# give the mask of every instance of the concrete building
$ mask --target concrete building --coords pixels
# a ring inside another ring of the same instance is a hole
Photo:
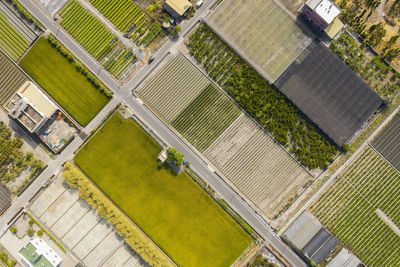
[[[328,27],[335,19],[340,13],[341,9],[334,4],[331,0],[309,0],[302,8],[300,12],[301,16],[311,23],[312,27],[319,31],[322,31]]]
[[[62,258],[44,241],[40,238],[35,238],[29,242],[26,246],[22,248],[19,252],[22,258],[22,262],[25,266],[34,267],[56,267],[60,265],[62,261]]]
[[[178,19],[184,15],[188,9],[192,6],[190,2],[187,0],[167,0],[163,3],[163,7],[173,18]]]
[[[18,121],[22,124],[32,133],[36,133],[44,124],[58,109],[57,107],[36,85],[29,81],[25,82],[6,106],[10,116]]]

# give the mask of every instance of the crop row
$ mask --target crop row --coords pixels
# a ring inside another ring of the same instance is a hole
[[[0,11],[0,48],[7,53],[7,55],[15,61],[19,59],[29,46],[30,44],[7,20],[7,18],[4,13]]]
[[[202,64],[210,76],[224,88],[236,101],[241,106],[264,127],[267,131],[271,133],[277,141],[288,148],[302,164],[310,169],[321,168],[326,168],[332,161],[337,151],[335,147],[326,137],[319,133],[311,123],[307,121],[300,111],[287,100],[280,92],[275,89],[264,79],[248,64],[241,59],[205,25],[201,24],[194,33],[190,36],[187,44],[190,52],[197,61]]]
[[[162,30],[160,26],[156,23],[152,23],[148,28],[148,30],[144,36],[139,40],[139,45],[143,44],[147,47],[161,32]]]
[[[398,193],[400,190],[400,175],[383,159],[371,149],[367,148],[351,166],[346,170],[345,174],[336,181],[321,197],[312,207],[312,211],[322,223],[359,256],[362,261],[371,266],[393,266],[400,261],[400,238],[377,213],[378,208],[398,226],[400,222],[400,196]]]
[[[147,82],[142,87],[138,89],[138,94],[151,106],[169,122],[171,122],[182,112],[185,107],[191,103],[198,94],[209,84],[209,80],[194,66],[182,56],[175,56],[177,57],[170,58],[166,64]]]
[[[62,18],[61,25],[94,57],[99,60],[109,52],[116,43],[115,38],[111,32],[96,18],[85,10],[76,0],[72,0],[60,11],[60,15]]]
[[[145,17],[145,13],[135,4],[130,0],[89,0],[89,2],[105,16],[109,21],[115,25],[118,30],[124,32],[133,24],[138,25]]]
[[[1,51],[0,54],[0,104],[4,104],[14,93],[27,79],[25,75],[9,60],[7,58]]]
[[[111,59],[106,63],[104,67],[111,73],[116,77],[118,78],[129,65],[134,61],[136,57],[134,53],[130,50],[125,49],[121,49],[115,57]]]
[[[233,102],[213,85],[209,84],[178,116],[171,124],[192,144],[201,151],[203,151],[210,146],[213,141],[239,116],[240,111]]]

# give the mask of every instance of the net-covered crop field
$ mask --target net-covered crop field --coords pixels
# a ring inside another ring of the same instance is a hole
[[[28,48],[32,42],[36,39],[37,35],[32,31],[11,11],[6,7],[4,3],[0,2],[0,47],[12,60],[17,61]]]
[[[172,123],[172,124],[186,139],[201,151],[203,151],[239,116],[240,112],[239,108],[217,88],[213,85],[209,84],[192,103],[186,107]]]
[[[245,1],[239,0],[233,0],[222,2],[207,20],[207,24],[211,26],[214,31],[229,44],[247,60],[248,59],[256,69],[273,83],[279,76],[307,46],[311,40],[306,33],[307,31],[299,27],[297,22],[291,17],[273,0],[249,0]]]
[[[0,104],[2,105],[6,104],[7,100],[11,98],[11,97],[20,87],[27,79],[27,78],[19,68],[12,62],[0,51]]]
[[[201,24],[197,29],[189,38],[187,45],[192,56],[200,63],[201,63],[211,78],[215,80],[228,94],[269,132],[270,132],[277,141],[288,148],[302,164],[310,169],[321,168],[326,168],[332,161],[337,151],[333,143],[329,140],[313,125],[307,120],[302,113],[285,98],[285,96],[275,89],[247,63],[244,61],[215,34],[208,26]]]
[[[132,24],[139,25],[144,25],[146,21],[146,16],[144,12],[131,0],[89,0],[89,2],[105,16],[110,22],[114,24],[116,28],[123,32],[125,32]]]
[[[370,266],[397,266],[400,261],[400,238],[398,231],[400,224],[400,175],[381,157],[372,149],[368,147],[363,152],[349,167],[320,198],[310,209],[322,223],[366,264]]]
[[[62,18],[61,25],[95,58],[100,61],[107,56],[108,60],[102,65],[113,75],[118,78],[131,63],[134,63],[136,56],[131,50],[125,48],[111,32],[95,17],[87,12],[76,0],[72,0],[61,10],[59,14]]]

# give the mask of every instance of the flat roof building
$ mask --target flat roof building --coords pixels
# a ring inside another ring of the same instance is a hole
[[[31,82],[27,80],[21,87],[7,105],[6,107],[8,110],[11,117],[17,120],[25,126],[29,131],[33,133],[38,131],[43,124],[58,110],[57,106],[38,88]]]
[[[336,17],[341,13],[341,9],[334,4],[331,0],[309,0],[303,7],[300,12],[300,14],[314,26],[318,30],[324,30],[327,26],[333,22]]]
[[[62,261],[62,259],[43,239],[39,238],[34,238],[36,239],[31,240],[28,244],[19,251],[19,253],[22,257],[22,261],[26,266],[33,267],[56,267],[60,265]]]
[[[187,0],[166,0],[163,4],[163,8],[173,17],[176,19],[177,19],[183,16],[188,9],[192,6],[190,2]]]

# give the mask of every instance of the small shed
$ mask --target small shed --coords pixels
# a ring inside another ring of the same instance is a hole
[[[181,18],[192,5],[191,4],[188,0],[167,0],[163,3],[163,7],[173,18],[177,19]]]
[[[313,27],[317,30],[322,31],[329,26],[340,13],[341,9],[337,6],[330,0],[309,0],[303,7],[300,12],[300,13],[306,20],[310,22]]]

